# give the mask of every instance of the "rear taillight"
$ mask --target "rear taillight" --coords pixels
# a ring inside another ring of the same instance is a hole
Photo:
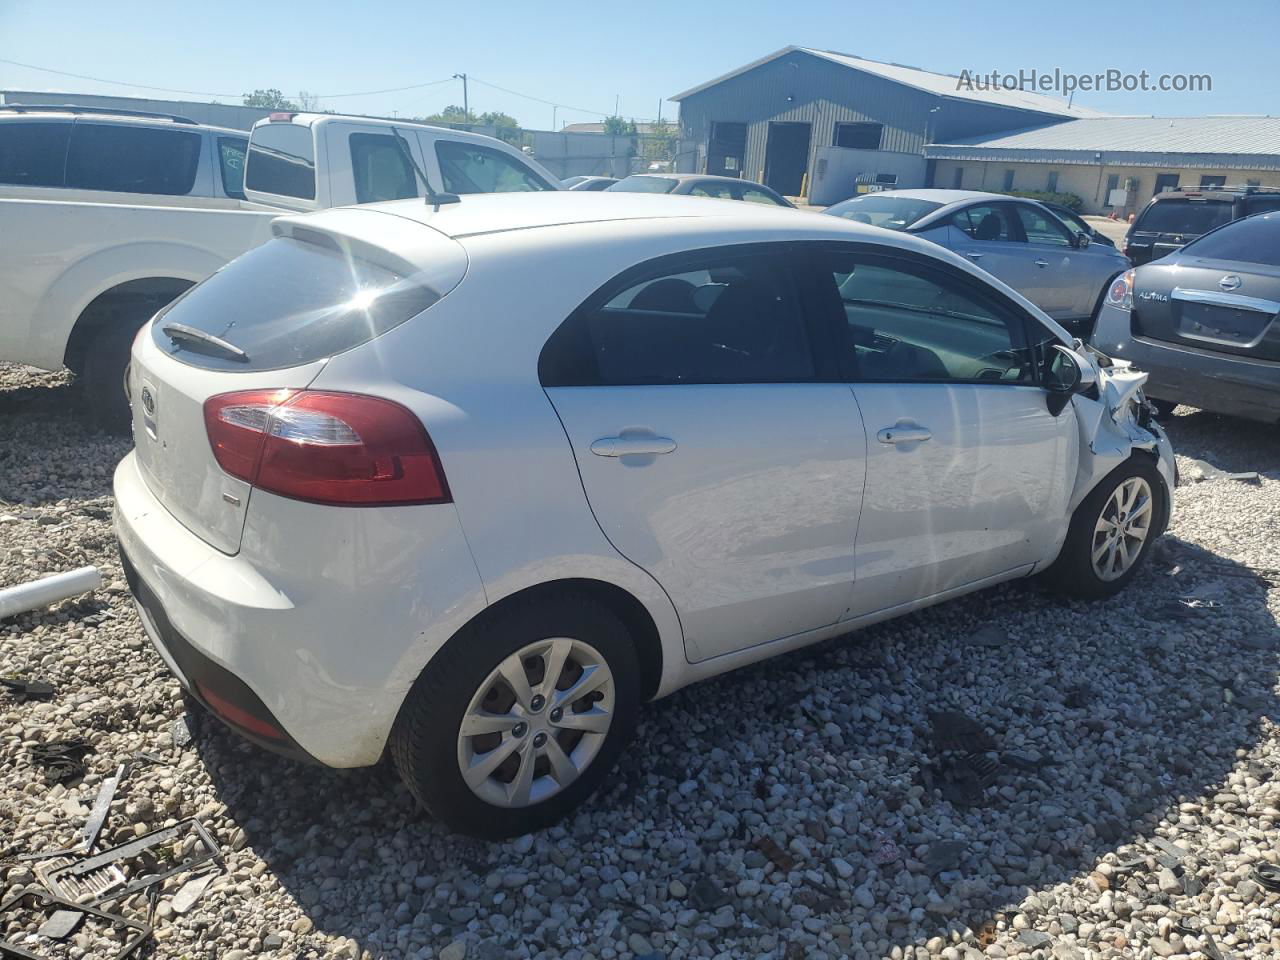
[[[452,500],[435,448],[419,419],[405,407],[388,400],[358,394],[280,389],[241,391],[214,396],[204,402],[204,419],[214,456],[224,471],[261,489],[286,497],[318,503],[352,506],[378,506],[444,503]]]
[[[1115,278],[1108,290],[1106,300],[1108,305],[1127,310],[1132,308],[1132,294],[1135,271],[1131,268]]]

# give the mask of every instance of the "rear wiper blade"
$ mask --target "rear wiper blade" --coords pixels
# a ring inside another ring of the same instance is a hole
[[[199,348],[212,348],[239,362],[248,362],[250,358],[246,352],[228,341],[200,329],[177,322],[172,322],[162,326],[162,332],[177,345],[193,348],[199,352]]]

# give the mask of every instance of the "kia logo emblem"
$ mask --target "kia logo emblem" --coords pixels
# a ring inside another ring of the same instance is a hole
[[[154,416],[156,404],[154,395],[149,387],[144,387],[141,393],[141,401],[144,411],[149,416]]]
[[[1219,286],[1225,291],[1229,291],[1237,289],[1242,285],[1242,279],[1238,276],[1233,274],[1224,276],[1219,282]]]

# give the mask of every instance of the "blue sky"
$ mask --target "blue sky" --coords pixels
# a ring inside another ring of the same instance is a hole
[[[227,0],[211,3],[0,0],[0,58],[112,80],[218,94],[192,97],[61,76],[0,62],[0,88],[42,89],[237,102],[241,93],[261,86],[330,95],[436,82],[467,71],[473,110],[503,110],[530,127],[545,129],[611,112],[642,119],[656,116],[660,100],[789,44],[819,47],[946,72],[1035,69],[1089,73],[1114,68],[1130,72],[1210,74],[1214,88],[1208,93],[1084,93],[1076,102],[1114,114],[1280,113],[1280,72],[1274,67],[1280,6],[1275,0],[1236,0],[1219,28],[1203,0],[1145,5],[1079,0],[1072,2],[860,3],[855,0],[817,0],[793,5],[757,0],[651,0],[642,4],[474,2]],[[459,80],[411,90],[321,100],[322,106],[340,111],[422,116],[463,100]],[[528,97],[584,109],[557,109]],[[663,116],[675,116],[675,104],[663,103]]]

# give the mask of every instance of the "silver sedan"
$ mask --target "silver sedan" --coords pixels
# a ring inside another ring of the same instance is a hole
[[[924,189],[877,192],[856,197],[827,208],[826,213],[893,230],[910,232],[955,251],[1017,290],[1074,334],[1086,337],[1111,281],[1130,266],[1126,258],[1112,246],[1090,242],[1090,238],[1070,229],[1057,215],[1037,201],[975,191]]]

